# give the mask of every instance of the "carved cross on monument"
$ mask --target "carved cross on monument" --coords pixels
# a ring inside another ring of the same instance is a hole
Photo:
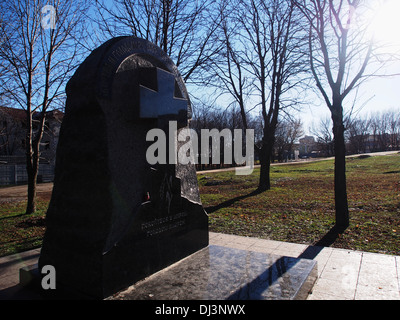
[[[182,125],[186,125],[187,117],[188,101],[183,98],[175,97],[175,76],[171,73],[159,68],[156,68],[157,80],[157,85],[158,91],[155,91],[140,84],[140,118],[145,119],[156,119],[162,116],[168,115],[169,120],[176,120],[184,122]]]

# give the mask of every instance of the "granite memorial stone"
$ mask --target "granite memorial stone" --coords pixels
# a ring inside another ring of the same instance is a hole
[[[152,142],[146,141],[146,133],[153,128],[159,128],[167,132],[169,121],[176,121],[177,131],[187,128],[191,113],[190,101],[184,84],[176,67],[168,56],[159,48],[147,41],[133,37],[118,37],[108,41],[92,52],[80,66],[67,84],[67,99],[57,152],[54,188],[46,219],[47,226],[39,263],[39,269],[45,265],[55,266],[57,284],[89,297],[104,298],[201,249],[208,245],[208,218],[201,204],[194,165],[170,164],[160,164],[150,165],[146,159],[146,150]],[[174,148],[166,148],[167,152],[174,152]],[[184,142],[175,141],[178,146]]]

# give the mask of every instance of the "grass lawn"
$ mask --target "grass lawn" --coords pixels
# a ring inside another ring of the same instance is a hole
[[[37,203],[37,210],[34,214],[26,215],[24,214],[26,207],[26,201],[0,203],[0,256],[7,255],[27,250],[41,246],[45,228],[45,215],[48,205],[48,201],[39,199]]]
[[[255,193],[258,184],[259,170],[254,170],[253,174],[248,176],[237,176],[232,172],[198,174],[198,178],[203,205],[209,215],[210,231],[219,232],[306,244],[321,244],[334,224],[333,160],[275,166],[271,167],[272,189],[262,193]],[[347,160],[347,177],[350,218],[350,227],[333,239],[331,246],[366,251],[400,255],[400,153],[389,156],[377,156],[365,158],[352,158]],[[44,218],[49,199],[39,199],[37,213],[30,215],[24,215],[26,202],[0,202],[0,256],[6,255],[40,246],[45,228]]]
[[[335,222],[334,194],[333,189],[333,160],[275,166],[271,167],[272,189],[262,193],[255,193],[258,182],[259,170],[255,170],[251,176],[237,176],[232,172],[198,174],[198,178],[203,205],[209,214],[210,231],[219,232],[306,244],[324,244],[324,240]],[[400,154],[389,156],[359,157],[347,159],[347,182],[350,219],[350,225],[344,233],[337,235],[331,245],[335,247],[400,255]]]

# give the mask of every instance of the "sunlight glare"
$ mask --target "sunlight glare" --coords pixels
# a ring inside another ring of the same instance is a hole
[[[382,2],[380,7],[376,9],[371,25],[370,25],[372,33],[376,42],[382,43],[390,45],[400,46],[400,0],[387,0]]]

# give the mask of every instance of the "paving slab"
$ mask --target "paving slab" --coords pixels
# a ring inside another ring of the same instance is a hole
[[[210,232],[210,245],[215,245],[248,250],[256,252],[276,254],[277,252],[289,257],[313,259],[318,262],[318,276],[311,293],[308,297],[309,300],[400,300],[400,256],[380,254],[327,247],[310,246],[303,244],[296,244],[271,240],[247,237]],[[0,299],[11,299],[13,296],[28,299],[34,295],[21,295],[19,284],[19,268],[36,263],[40,253],[40,249],[35,249],[26,252],[0,258]]]
[[[400,300],[400,256],[380,254],[328,247],[311,246],[303,244],[298,244],[262,239],[257,239],[254,243],[249,246],[246,237],[210,233],[210,243],[229,246],[233,243],[246,243],[247,250],[259,251],[276,254],[282,254],[288,256],[312,259],[318,261],[318,277],[311,293],[308,298],[310,300],[367,300],[371,299],[380,300]]]

